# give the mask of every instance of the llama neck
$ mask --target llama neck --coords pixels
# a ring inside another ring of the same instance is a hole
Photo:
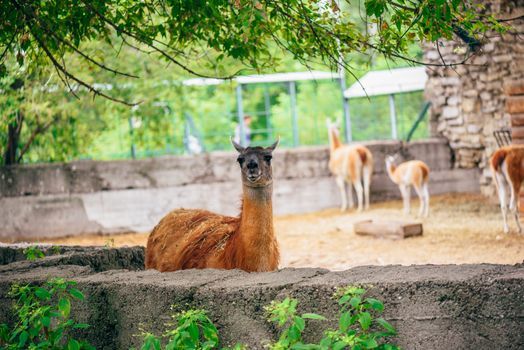
[[[339,138],[335,130],[330,128],[329,131],[329,139],[330,149],[330,153],[333,153],[335,150],[341,146],[341,143]]]
[[[244,269],[248,271],[267,271],[274,270],[278,265],[278,255],[275,260],[274,253],[278,254],[278,250],[274,234],[272,204],[272,184],[264,187],[252,187],[245,185],[243,187],[243,194],[242,211],[240,217],[240,223],[238,235],[239,244],[242,246],[242,264]]]
[[[396,177],[395,174],[396,167],[395,165],[391,163],[387,163],[386,166],[387,172],[390,179],[395,183],[397,183]]]

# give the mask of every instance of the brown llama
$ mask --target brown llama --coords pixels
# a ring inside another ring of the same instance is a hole
[[[403,201],[403,206],[404,214],[406,215],[410,213],[410,198],[411,186],[413,186],[420,200],[419,217],[429,217],[429,205],[430,197],[428,187],[430,169],[425,163],[419,160],[413,160],[404,162],[397,166],[394,165],[396,157],[388,155],[385,159],[387,174],[394,183],[398,185],[400,190]]]
[[[522,183],[524,180],[524,146],[513,145],[501,148],[494,152],[490,160],[490,165],[499,197],[500,204],[503,220],[504,233],[509,233],[509,228],[507,220],[507,213],[508,209],[513,215],[520,234],[522,230],[519,220],[519,216],[518,199]],[[506,186],[509,187],[510,196],[508,208],[508,202]]]
[[[364,208],[369,209],[370,186],[373,169],[373,156],[369,149],[361,145],[343,145],[340,140],[339,134],[338,123],[332,123],[328,118],[327,123],[330,151],[329,168],[332,174],[336,177],[336,181],[339,188],[342,202],[341,207],[341,211],[345,211],[347,207],[346,197],[349,198],[349,207],[353,208],[354,204],[351,189],[351,184],[355,189],[358,202],[358,212],[362,211],[363,207],[363,200],[365,203]],[[346,193],[345,182],[349,183],[350,189],[349,194]]]
[[[243,147],[231,140],[232,144],[239,153],[237,160],[240,166],[243,188],[242,206],[239,217],[229,217],[198,209],[181,209],[175,210],[166,215],[153,230],[148,239],[145,264],[147,269],[156,269],[162,272],[195,268],[240,269],[250,272],[276,270],[279,263],[279,249],[274,232],[272,208],[272,169],[271,165],[272,153],[278,144],[278,140],[269,147]]]

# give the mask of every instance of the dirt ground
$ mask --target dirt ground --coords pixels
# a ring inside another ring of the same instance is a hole
[[[500,210],[496,204],[490,203],[482,196],[471,194],[448,194],[431,198],[430,218],[422,220],[424,231],[423,236],[394,240],[359,236],[353,233],[353,223],[367,219],[418,220],[413,216],[402,216],[401,201],[390,201],[372,204],[369,211],[362,213],[352,211],[342,212],[335,208],[309,214],[280,216],[275,218],[275,226],[281,250],[281,267],[321,267],[333,270],[341,270],[360,265],[417,264],[450,264],[483,263],[512,264],[524,262],[524,234],[517,234],[514,222],[510,223],[513,230],[509,235],[503,234]],[[148,233],[105,236],[94,235],[59,239],[41,240],[42,243],[73,245],[102,245],[117,246],[146,245]],[[412,213],[418,211],[418,201],[412,200]]]

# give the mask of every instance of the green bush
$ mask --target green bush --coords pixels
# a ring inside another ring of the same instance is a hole
[[[45,257],[45,254],[36,246],[29,246],[23,250],[23,252],[27,260],[33,261],[34,260]]]
[[[339,325],[337,329],[329,329],[325,331],[322,338],[318,344],[307,344],[302,341],[302,335],[306,326],[306,320],[325,320],[326,318],[318,314],[308,313],[297,315],[296,308],[298,303],[296,299],[287,298],[281,302],[273,301],[266,309],[270,320],[276,323],[283,331],[277,342],[270,344],[269,349],[274,350],[326,350],[330,349],[335,350],[347,349],[356,350],[375,349],[390,350],[399,349],[394,345],[386,343],[380,344],[382,338],[396,335],[396,331],[392,325],[382,318],[376,318],[375,314],[380,313],[385,309],[382,302],[373,298],[364,298],[365,290],[361,288],[351,287],[340,288],[335,295],[340,306]]]
[[[66,350],[95,349],[89,343],[73,338],[70,334],[71,330],[88,328],[89,325],[76,322],[70,318],[71,299],[84,300],[84,296],[78,289],[74,288],[76,282],[66,281],[62,278],[54,278],[41,287],[37,286],[14,284],[8,295],[16,301],[14,307],[17,317],[17,321],[11,330],[7,324],[0,324],[0,349],[33,349]]]
[[[313,313],[306,313],[299,315],[297,311],[298,300],[287,298],[280,302],[274,301],[265,308],[269,321],[276,323],[277,327],[281,329],[281,335],[277,341],[266,346],[271,350],[340,350],[344,349],[359,350],[375,349],[380,350],[393,350],[400,349],[395,345],[383,342],[384,338],[396,335],[396,331],[393,326],[384,319],[376,316],[384,310],[384,304],[377,299],[364,297],[366,291],[361,288],[352,286],[339,289],[335,295],[340,306],[339,323],[338,329],[327,329],[319,343],[303,343],[302,336],[306,327],[306,320],[326,321],[326,317]],[[185,349],[204,350],[219,349],[219,337],[218,332],[204,310],[197,309],[178,313],[173,316],[174,322],[168,325],[172,328],[160,337],[148,332],[142,333],[143,343],[140,350],[164,350]],[[222,350],[235,350],[246,349],[245,345],[238,343],[232,348],[222,348]],[[162,346],[163,340],[166,345]]]

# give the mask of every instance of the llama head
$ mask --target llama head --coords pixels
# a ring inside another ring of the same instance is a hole
[[[265,148],[263,147],[244,147],[231,140],[232,144],[239,153],[237,160],[241,169],[242,181],[245,185],[252,187],[263,187],[272,183],[272,169],[271,165],[272,153],[280,141],[278,140],[270,146]]]
[[[385,160],[386,166],[388,166],[394,164],[396,160],[397,160],[399,156],[398,153],[397,154],[391,155],[386,155]]]
[[[326,119],[326,124],[328,131],[329,132],[333,132],[337,134],[338,137],[339,129],[339,123],[337,120],[333,121],[329,118]]]

